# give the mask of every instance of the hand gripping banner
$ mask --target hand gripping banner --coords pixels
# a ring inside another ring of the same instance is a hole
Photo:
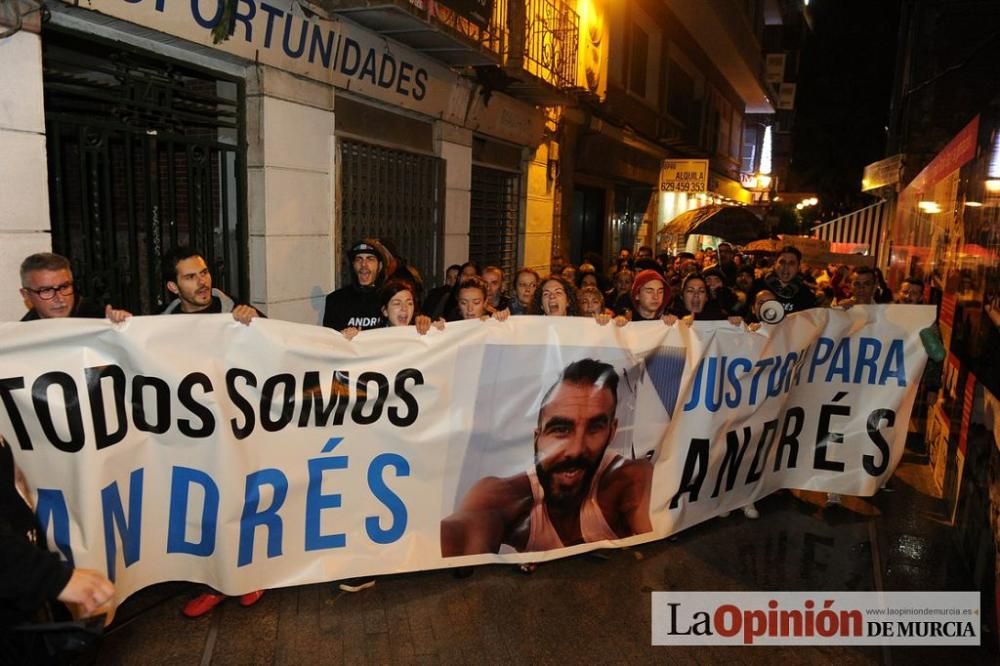
[[[579,318],[514,317],[506,322],[458,322],[420,337],[411,326],[363,332],[350,342],[327,328],[256,319],[248,328],[225,316],[135,317],[119,328],[95,319],[0,324],[0,429],[31,487],[37,514],[52,547],[79,566],[107,570],[121,599],[149,584],[170,580],[202,581],[228,594],[362,576],[492,562],[536,562],[591,550],[657,540],[784,487],[871,496],[889,476],[902,456],[909,415],[926,358],[918,332],[933,322],[933,307],[893,305],[807,311],[752,332],[725,322],[633,323],[621,328]]]

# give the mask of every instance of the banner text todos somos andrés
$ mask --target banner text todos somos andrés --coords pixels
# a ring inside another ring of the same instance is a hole
[[[902,454],[909,413],[926,358],[917,333],[934,319],[932,306],[857,306],[848,312],[815,309],[754,333],[718,321],[668,327],[659,322],[630,324],[621,329],[578,318],[515,317],[507,322],[459,322],[420,337],[411,327],[368,331],[349,341],[329,329],[269,320],[242,327],[227,316],[135,317],[119,329],[102,320],[71,320],[0,324],[0,428],[35,494],[37,513],[52,546],[77,565],[107,570],[122,597],[165,579],[202,581],[228,594],[358,576],[492,562],[542,561],[596,548],[653,541],[785,487],[870,496],[893,471]]]

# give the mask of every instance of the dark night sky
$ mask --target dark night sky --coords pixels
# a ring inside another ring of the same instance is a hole
[[[793,133],[792,190],[816,191],[820,199],[823,217],[856,209],[874,200],[859,192],[863,166],[884,157],[890,98],[895,68],[900,0],[812,0],[813,31],[807,35],[802,53],[796,101],[796,115]]]

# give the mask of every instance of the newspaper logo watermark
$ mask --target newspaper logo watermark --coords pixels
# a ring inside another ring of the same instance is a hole
[[[980,592],[654,592],[652,596],[652,645],[979,645],[981,638]]]

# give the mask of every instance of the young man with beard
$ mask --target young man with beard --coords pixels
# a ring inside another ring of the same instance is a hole
[[[368,238],[355,243],[346,254],[352,270],[352,283],[332,292],[326,296],[323,320],[323,326],[340,331],[350,327],[365,330],[379,327],[382,319],[379,294],[385,271],[385,263],[377,242]]]
[[[228,295],[212,286],[212,276],[201,253],[193,248],[182,246],[173,249],[164,256],[162,270],[167,289],[177,297],[167,305],[161,314],[210,314],[231,313],[234,319],[247,326],[253,318],[259,317],[263,314],[253,306],[237,303]]]
[[[618,376],[611,365],[590,358],[570,363],[543,397],[534,436],[535,463],[528,471],[507,478],[487,477],[477,482],[464,497],[457,511],[441,522],[441,545],[443,557],[498,552],[505,543],[520,552],[544,551],[584,543],[623,538],[652,531],[649,512],[652,465],[648,460],[627,460],[608,448],[619,425],[616,417]]]
[[[253,319],[262,315],[255,307],[244,304],[238,304],[221,290],[212,288],[212,275],[202,254],[193,248],[182,246],[165,253],[162,262],[162,269],[167,288],[177,298],[168,304],[161,314],[210,314],[231,313],[235,320],[248,326]],[[199,595],[185,605],[182,612],[188,618],[197,618],[207,613],[228,597],[212,590]],[[240,605],[246,607],[253,605],[264,595],[261,589],[239,596]]]

